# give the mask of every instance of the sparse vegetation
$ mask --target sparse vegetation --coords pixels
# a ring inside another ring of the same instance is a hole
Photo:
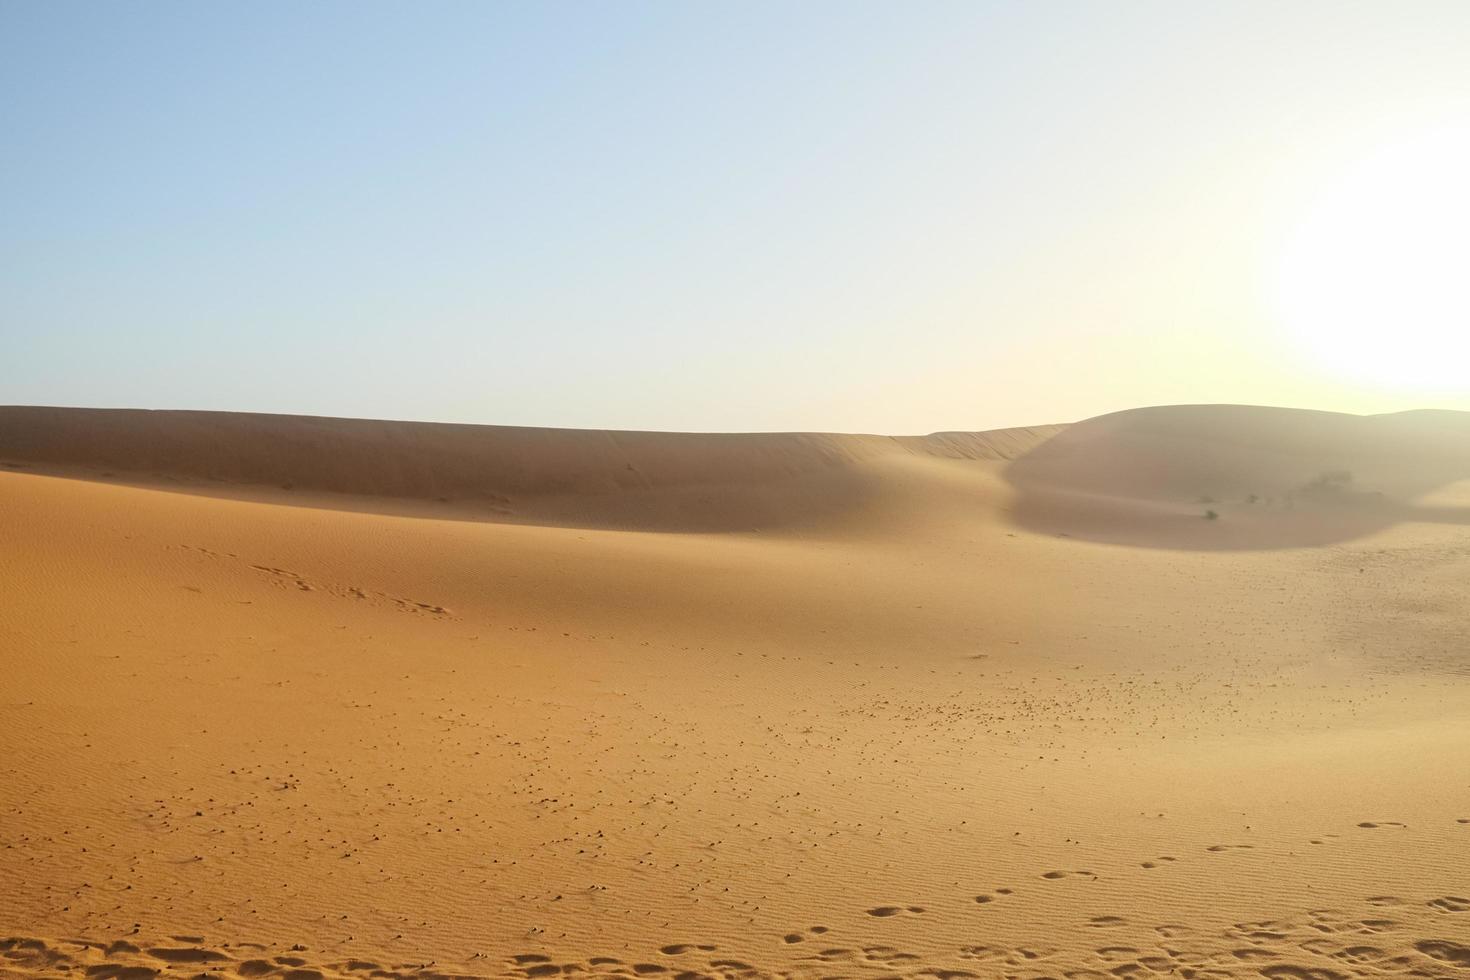
[[[1219,519],[1219,513],[1212,509],[1210,509],[1205,511],[1203,516],[1207,520],[1213,521]]]
[[[1309,493],[1338,492],[1348,489],[1353,483],[1355,476],[1348,470],[1332,470],[1323,472],[1303,486],[1302,490]]]

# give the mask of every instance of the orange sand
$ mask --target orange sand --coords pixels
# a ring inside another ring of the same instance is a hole
[[[1365,418],[1274,409],[1185,406],[1123,413],[1070,426],[922,437],[602,433],[193,413],[0,408],[0,976],[548,976],[556,974],[1129,978],[1466,976],[1470,960],[1470,415],[1440,412]]]

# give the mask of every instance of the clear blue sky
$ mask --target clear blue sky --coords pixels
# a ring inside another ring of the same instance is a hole
[[[1379,344],[1408,330],[1429,362],[1455,354],[1449,326],[1323,324],[1330,281],[1376,279],[1316,242],[1347,218],[1322,196],[1378,152],[1470,124],[1470,3],[846,3],[221,3],[0,1],[0,403],[194,408],[609,428],[924,431],[1066,420],[1151,402],[1248,401],[1367,411],[1431,404],[1470,409],[1470,376],[1372,375]],[[1391,247],[1464,246],[1427,208]],[[1410,289],[1461,310],[1446,284],[1397,281],[1380,288]],[[1418,183],[1413,154],[1367,193]],[[1382,217],[1352,233],[1386,241]]]

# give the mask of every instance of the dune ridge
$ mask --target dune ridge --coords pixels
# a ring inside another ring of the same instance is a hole
[[[907,529],[921,510],[976,508],[994,514],[1008,508],[995,494],[971,487],[935,497],[940,484],[968,481],[999,463],[1014,500],[1014,520],[1030,529],[1122,544],[1190,548],[1267,548],[1315,545],[1355,537],[1403,520],[1460,523],[1470,520],[1470,496],[1453,487],[1470,476],[1470,412],[1422,411],[1373,416],[1251,406],[1181,405],[1128,410],[1075,423],[911,436],[815,433],[685,433],[552,429],[208,412],[0,407],[0,466],[228,495],[287,490],[309,505],[342,505],[545,525],[702,532],[827,528],[857,533],[886,523]],[[1209,528],[1194,519],[1209,512],[1224,519]]]
[[[918,436],[811,433],[696,433],[588,430],[366,420],[240,413],[0,406],[0,458],[10,462],[111,468],[118,472],[175,476],[368,495],[433,499],[446,494],[469,496],[591,494],[683,487],[760,484],[898,453],[975,460],[1008,460],[1025,453],[1062,428],[1052,425],[979,432],[952,432]]]
[[[865,464],[902,457],[1001,461],[1023,454],[1062,428],[1054,426],[906,437],[812,433],[705,434],[511,427],[209,412],[13,407],[0,407],[0,465],[156,484],[161,481],[208,487],[219,493],[234,488],[284,489],[408,503],[449,505],[482,519],[669,530],[734,530],[811,522],[861,506],[874,490],[859,472]]]

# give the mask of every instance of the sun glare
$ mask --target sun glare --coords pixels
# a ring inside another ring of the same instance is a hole
[[[1470,388],[1470,130],[1443,128],[1382,147],[1326,184],[1289,236],[1277,270],[1276,311],[1289,338],[1315,365],[1342,378],[1400,391],[1444,391]]]

